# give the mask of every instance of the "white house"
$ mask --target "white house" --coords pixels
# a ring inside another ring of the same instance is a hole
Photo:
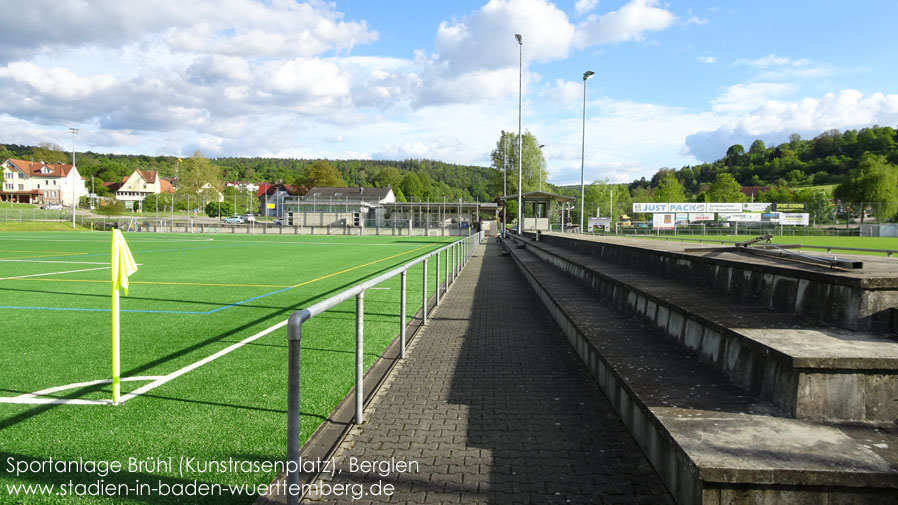
[[[121,184],[115,191],[115,198],[125,202],[126,207],[134,208],[136,202],[139,208],[144,199],[151,194],[170,193],[174,193],[175,191],[170,182],[159,177],[157,171],[141,170],[135,170],[131,176],[124,177]]]
[[[7,159],[2,165],[4,183],[0,195],[0,201],[13,201],[21,203],[61,203],[71,205],[74,191],[74,197],[79,198],[88,194],[86,186],[76,167],[71,164],[52,164],[13,159]]]

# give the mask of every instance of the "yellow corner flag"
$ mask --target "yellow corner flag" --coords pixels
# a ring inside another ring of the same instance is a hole
[[[119,340],[119,287],[128,295],[128,277],[137,271],[137,266],[121,232],[116,227],[112,231],[111,264],[112,306],[112,369],[113,403],[118,404],[120,389]]]

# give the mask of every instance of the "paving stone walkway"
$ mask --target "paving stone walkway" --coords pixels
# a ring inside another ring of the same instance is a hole
[[[604,396],[575,356],[558,328],[527,286],[510,257],[501,256],[502,246],[493,241],[479,248],[423,330],[412,343],[405,361],[396,367],[366,411],[366,424],[352,428],[335,455],[335,475],[323,477],[317,484],[330,487],[326,496],[309,495],[303,503],[500,503],[673,504],[673,500]],[[376,461],[379,468],[362,467]]]

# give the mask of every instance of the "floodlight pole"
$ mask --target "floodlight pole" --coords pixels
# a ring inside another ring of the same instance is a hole
[[[581,154],[581,185],[580,204],[579,227],[579,232],[583,234],[583,223],[585,199],[584,171],[585,161],[585,129],[586,107],[586,83],[587,79],[594,75],[594,71],[586,71],[583,75],[583,112],[582,131]]]
[[[69,130],[72,134],[73,143],[72,154],[72,168],[71,172],[72,176],[72,229],[74,230],[76,225],[75,221],[76,201],[75,180],[74,176],[75,168],[75,135],[78,133],[79,129],[77,128],[70,127]]]
[[[501,235],[504,239],[506,231],[507,211],[507,147],[506,132],[502,129],[503,149],[503,198],[505,198],[503,208],[503,219]]]
[[[518,169],[518,178],[517,219],[518,235],[522,234],[523,229],[522,214],[522,37],[519,33],[514,35],[519,45],[519,129],[518,142],[519,146]]]
[[[539,190],[541,193],[541,167],[538,162],[538,170]],[[543,145],[539,145],[540,154],[541,156],[541,151],[543,147],[545,147],[544,143]]]

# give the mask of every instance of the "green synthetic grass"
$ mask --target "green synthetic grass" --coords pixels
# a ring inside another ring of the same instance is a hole
[[[0,405],[0,502],[47,503],[177,503],[173,497],[9,497],[6,484],[41,484],[92,483],[102,478],[106,484],[169,483],[267,484],[274,472],[179,473],[178,468],[115,474],[104,476],[32,472],[16,477],[9,474],[8,461],[78,460],[120,461],[126,464],[128,459],[193,457],[198,461],[283,461],[286,451],[286,328],[282,328],[119,406],[71,405]],[[121,377],[162,376],[207,357],[287,318],[289,314],[448,243],[448,238],[288,236],[215,236],[125,233],[126,239],[140,267],[131,278],[130,296],[121,296]],[[109,262],[109,233],[56,233],[0,234],[0,260],[0,266],[0,295],[3,335],[0,351],[0,396],[13,396],[62,385],[110,377],[110,303],[109,270],[91,262]],[[351,300],[305,323],[302,342],[301,438],[304,442],[351,388],[354,380],[355,300]],[[399,276],[365,294],[365,367],[370,365],[398,332]],[[53,398],[111,399],[110,384],[58,391]],[[417,265],[408,274],[408,315],[422,306],[422,267]],[[251,503],[253,496],[184,497],[184,503]],[[435,290],[433,260],[428,267],[428,292]],[[122,382],[123,395],[148,382]],[[74,270],[86,271],[12,279],[8,277]],[[440,260],[440,279],[445,278],[444,259]]]
[[[898,250],[898,239],[885,237],[826,236],[787,236],[774,236],[770,242],[777,244],[800,244],[806,246],[826,246],[867,249]],[[668,235],[659,237],[648,235],[640,236],[637,238],[646,238],[670,240],[684,239],[688,242],[700,240],[715,241],[745,241],[755,238],[758,234],[748,235],[715,235],[711,236],[693,235],[685,235],[679,238]],[[885,253],[862,251],[838,251],[845,253],[885,256]],[[821,251],[815,248],[808,251]]]
[[[9,222],[0,222],[0,232],[29,232],[52,231],[73,231],[70,222],[55,221],[53,222],[31,221],[16,222],[11,221]],[[89,229],[76,223],[75,231],[85,231]]]

